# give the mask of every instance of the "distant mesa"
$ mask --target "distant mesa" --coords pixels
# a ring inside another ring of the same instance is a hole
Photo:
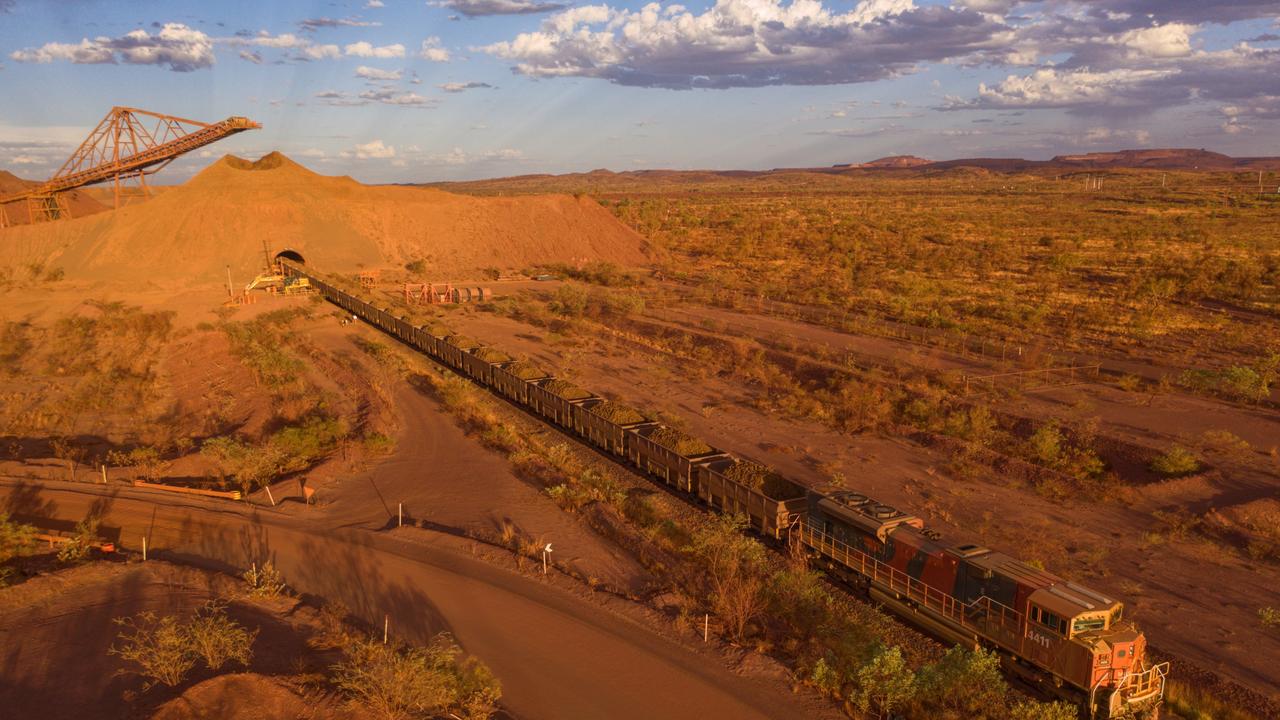
[[[1087,165],[1093,167],[1115,166],[1132,168],[1203,169],[1232,169],[1238,166],[1238,161],[1230,156],[1202,149],[1151,149],[1147,150],[1125,150],[1113,152],[1102,152],[1055,156],[1049,163]]]
[[[839,165],[833,166],[839,168],[893,169],[910,168],[915,168],[932,164],[932,160],[927,159],[912,155],[895,155],[881,158],[864,163]]]

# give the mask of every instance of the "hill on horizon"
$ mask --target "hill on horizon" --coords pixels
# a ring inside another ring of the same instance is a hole
[[[42,263],[62,267],[69,278],[115,281],[222,280],[229,264],[234,276],[247,280],[262,269],[264,243],[272,252],[291,248],[321,270],[350,272],[360,267],[389,267],[423,259],[433,280],[473,279],[482,268],[519,269],[542,263],[604,260],[630,267],[647,261],[647,242],[592,199],[560,194],[506,198],[479,198],[419,187],[364,185],[350,178],[319,175],[276,151],[253,162],[227,154],[187,182],[170,188],[147,202],[72,220],[0,229],[0,264]]]

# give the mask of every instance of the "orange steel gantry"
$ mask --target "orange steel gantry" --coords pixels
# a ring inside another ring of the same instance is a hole
[[[107,181],[114,182],[115,207],[120,207],[122,197],[129,195],[131,188],[121,184],[130,180],[137,180],[136,194],[149,195],[145,177],[162,169],[179,156],[242,131],[261,128],[260,124],[243,117],[234,116],[212,124],[126,107],[114,107],[53,177],[41,184],[7,196],[0,196],[0,228],[7,224],[4,205],[26,201],[30,223],[69,217],[67,206],[60,194],[72,189]]]

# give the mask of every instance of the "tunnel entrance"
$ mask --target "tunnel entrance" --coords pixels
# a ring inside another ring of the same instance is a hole
[[[305,260],[301,254],[294,250],[290,249],[284,249],[275,255],[274,260],[288,260],[300,264],[305,264]]]

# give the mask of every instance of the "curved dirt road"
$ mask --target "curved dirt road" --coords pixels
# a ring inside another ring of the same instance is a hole
[[[803,698],[787,695],[780,686],[735,676],[713,658],[682,648],[618,614],[554,586],[490,565],[459,550],[456,538],[431,536],[426,543],[407,543],[382,533],[314,527],[309,520],[270,510],[197,500],[175,499],[153,492],[62,483],[33,484],[0,481],[5,508],[16,513],[77,521],[92,512],[102,517],[104,532],[117,532],[124,547],[139,548],[144,532],[150,545],[174,559],[241,568],[270,558],[296,590],[343,602],[367,621],[389,617],[393,635],[417,642],[440,630],[451,631],[465,648],[488,663],[504,686],[504,706],[522,720],[545,718],[690,718],[780,719],[826,713]]]

